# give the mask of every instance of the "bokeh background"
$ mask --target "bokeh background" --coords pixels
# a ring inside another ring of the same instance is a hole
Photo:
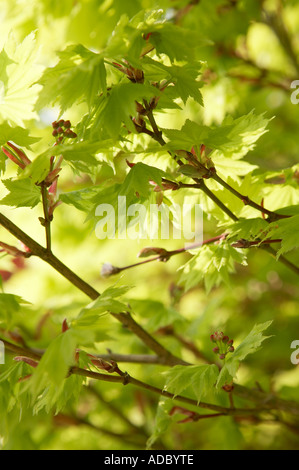
[[[170,128],[181,128],[187,117],[208,125],[220,125],[227,116],[239,117],[254,110],[272,120],[254,150],[245,159],[266,173],[270,181],[266,203],[272,209],[297,204],[299,199],[298,131],[299,105],[291,103],[291,83],[299,78],[299,3],[294,0],[250,0],[153,1],[149,0],[0,0],[1,49],[12,34],[18,44],[34,30],[39,51],[39,64],[45,68],[56,64],[56,53],[70,44],[80,43],[94,51],[101,51],[123,13],[132,16],[144,8],[163,8],[169,20],[194,31],[199,30],[212,42],[201,49],[203,108],[190,99],[181,111],[173,110],[157,116],[158,125]],[[56,209],[52,232],[54,253],[67,265],[101,292],[115,282],[132,286],[130,298],[139,300],[137,320],[176,354],[194,362],[194,356],[174,335],[165,335],[165,328],[170,322],[177,332],[194,343],[212,361],[213,355],[209,335],[217,329],[222,329],[238,343],[256,323],[273,320],[268,339],[261,350],[247,359],[237,377],[240,382],[254,387],[257,381],[262,388],[289,399],[298,399],[299,368],[290,362],[290,343],[299,337],[298,300],[298,276],[266,253],[253,249],[248,253],[248,266],[237,265],[228,285],[220,285],[207,292],[202,282],[184,294],[178,284],[180,274],[178,270],[190,257],[187,253],[173,257],[166,263],[151,263],[124,271],[121,275],[106,279],[101,276],[101,266],[107,262],[119,267],[138,262],[137,254],[143,247],[159,245],[167,249],[180,248],[182,241],[132,240],[97,240],[93,225],[86,220],[86,214],[69,205],[63,204]],[[116,435],[129,432],[115,409],[120,407],[134,424],[149,433],[153,426],[158,398],[134,390],[102,383],[94,385],[94,393],[82,392],[77,408],[70,407],[68,418],[43,411],[33,417],[25,409],[20,423],[15,415],[9,425],[11,431],[8,447],[42,449],[141,449],[145,442],[132,432],[129,443]],[[3,276],[5,292],[19,295],[33,304],[29,311],[21,312],[13,328],[29,341],[35,339],[35,345],[43,349],[59,332],[64,318],[73,319],[87,302],[86,297],[39,259],[32,258],[20,267],[15,265],[10,257],[1,257],[0,269],[9,273]],[[298,447],[298,436],[277,424],[237,423],[226,417],[189,424],[173,424],[161,439],[164,446],[171,449],[285,449]],[[52,143],[51,122],[59,117],[59,109],[55,107],[39,110],[31,121],[26,123],[32,134],[41,138],[28,153],[31,159]],[[40,243],[44,244],[44,231],[38,220],[42,210],[40,205],[33,209],[0,208],[3,212]],[[113,331],[122,338],[122,342],[111,339],[98,346],[98,352],[115,351],[126,354],[132,347],[137,354],[147,352],[137,339],[112,322]],[[121,181],[128,170],[124,158],[114,154],[112,164],[104,163],[99,169],[95,183],[100,184],[110,178]],[[88,176],[75,174],[65,166],[59,181],[60,190],[65,192],[95,184]],[[126,364],[127,371],[142,380],[162,384],[163,367]],[[87,111],[83,103],[72,107],[62,117],[76,124]],[[220,233],[213,218],[204,215],[204,239]],[[9,243],[16,243],[1,227],[0,240]],[[299,265],[298,250],[288,254],[293,263]],[[178,318],[171,321],[170,308],[174,308],[185,320]],[[10,162],[7,167],[6,177],[14,176],[15,169]],[[0,197],[6,194],[5,186],[0,185]]]

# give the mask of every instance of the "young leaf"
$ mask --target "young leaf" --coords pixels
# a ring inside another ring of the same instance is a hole
[[[41,198],[41,194],[39,188],[29,179],[21,179],[17,180],[7,179],[2,181],[6,188],[9,192],[1,201],[0,199],[0,204],[18,207],[29,207],[33,208],[39,203]]]
[[[297,248],[299,247],[298,229],[299,225],[299,214],[285,219],[282,219],[276,222],[271,224],[270,230],[264,238],[282,239],[281,243],[281,247],[277,253],[277,259],[282,254]]]
[[[0,123],[0,146],[4,144],[9,141],[15,142],[18,146],[23,147],[30,148],[31,145],[39,141],[40,139],[39,137],[35,137],[31,136],[29,130],[25,129],[21,127],[17,126],[12,127],[6,122]]]
[[[33,109],[41,87],[35,82],[40,78],[43,68],[41,65],[37,65],[38,53],[34,32],[32,32],[17,46],[11,34],[4,48],[0,54],[0,95],[1,99],[0,120],[5,121],[12,125],[24,126],[24,121],[32,120],[37,118],[37,114]]]
[[[179,395],[186,389],[191,386],[197,400],[200,402],[203,397],[214,391],[214,387],[219,373],[218,367],[214,364],[209,365],[183,366],[178,365],[173,367],[172,369],[165,373],[166,377],[166,382],[164,388],[165,390],[169,391],[175,395]]]
[[[231,356],[226,359],[225,363],[219,375],[217,382],[217,386],[218,388],[224,385],[227,381],[231,380],[235,377],[239,367],[240,363],[250,354],[254,353],[259,350],[263,341],[270,336],[263,336],[263,331],[267,329],[271,325],[272,321],[269,321],[261,324],[255,325],[251,331],[234,351]]]
[[[46,69],[39,82],[43,87],[39,97],[37,105],[39,108],[45,106],[50,102],[54,103],[58,102],[62,113],[83,97],[90,108],[99,94],[106,91],[106,71],[102,55],[93,52],[80,45],[69,46],[69,47],[60,54],[60,59],[56,66]]]
[[[42,391],[51,384],[55,385],[56,387],[60,387],[63,381],[66,377],[69,369],[75,363],[75,350],[78,339],[75,330],[70,329],[55,338],[49,345],[42,357],[37,368],[34,371],[31,379],[30,380],[30,389],[34,397],[37,397],[41,391]]]
[[[162,177],[167,177],[167,174],[163,171],[157,168],[139,162],[131,168],[122,185],[121,186],[119,193],[124,196],[129,196],[137,192],[140,196],[147,197],[149,192],[149,181],[154,181],[158,185],[160,185],[162,181]]]
[[[122,82],[113,86],[107,97],[101,97],[100,105],[95,119],[94,126],[99,127],[107,131],[110,136],[115,139],[118,137],[122,123],[126,126],[129,131],[135,132],[135,128],[131,118],[136,114],[135,101],[141,101],[144,99],[150,99],[159,93],[158,89],[147,85],[143,85],[139,83],[132,83]]]

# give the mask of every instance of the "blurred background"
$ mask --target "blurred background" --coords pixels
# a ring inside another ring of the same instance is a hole
[[[271,119],[267,132],[260,138],[255,149],[246,156],[247,161],[258,167],[256,175],[265,174],[267,179],[267,206],[273,209],[298,204],[299,197],[298,132],[299,104],[291,103],[292,82],[299,79],[299,3],[295,0],[250,0],[153,1],[149,0],[0,0],[1,49],[11,34],[19,44],[30,32],[35,31],[40,65],[45,68],[56,64],[56,53],[70,44],[80,43],[94,51],[101,51],[123,13],[131,17],[144,8],[163,8],[170,21],[188,29],[201,31],[212,43],[201,48],[198,60],[202,61],[202,91],[204,108],[191,99],[181,109],[158,114],[157,121],[160,126],[180,129],[187,117],[205,125],[220,125],[227,116],[237,118],[253,110]],[[258,353],[248,357],[238,376],[240,382],[254,387],[256,381],[267,391],[279,392],[282,398],[297,399],[299,380],[298,367],[290,362],[290,343],[299,337],[298,298],[298,276],[261,250],[252,249],[248,254],[248,266],[237,265],[229,284],[221,284],[207,292],[202,281],[186,293],[179,284],[180,267],[190,259],[190,254],[185,253],[172,257],[167,263],[153,262],[124,271],[115,277],[103,278],[100,273],[104,262],[120,267],[136,263],[138,251],[147,246],[159,246],[169,250],[182,247],[182,240],[100,240],[95,237],[94,225],[86,220],[86,214],[69,205],[61,204],[55,211],[52,227],[53,250],[58,258],[101,292],[116,282],[134,287],[128,295],[136,309],[136,320],[174,353],[194,363],[194,354],[178,339],[178,334],[190,341],[212,361],[214,357],[208,336],[219,328],[239,343],[256,323],[274,320],[268,335],[273,335]],[[116,436],[123,431],[125,425],[113,408],[121,404],[134,424],[149,432],[154,421],[157,399],[148,394],[102,383],[94,385],[94,393],[83,395],[77,410],[77,420],[59,416],[53,418],[43,412],[30,421],[23,420],[19,427],[15,424],[13,447],[52,449],[133,449],[132,444]],[[0,258],[0,268],[5,292],[19,295],[33,305],[21,311],[12,327],[36,347],[44,348],[59,332],[64,318],[71,320],[88,302],[83,295],[42,261],[34,257],[18,265],[8,255]],[[298,447],[298,436],[277,425],[240,423],[225,418],[189,424],[174,424],[162,439],[165,448],[236,449],[282,449]],[[110,162],[101,164],[94,182],[89,176],[75,174],[65,165],[59,181],[59,191],[66,192],[103,183],[111,178],[121,182],[128,169],[124,159],[115,153]],[[41,138],[27,154],[31,159],[53,143],[51,123],[59,117],[59,108],[53,107],[39,110],[27,125],[31,134]],[[44,230],[37,218],[41,216],[41,204],[33,209],[1,208],[2,212],[40,243],[44,245]],[[141,343],[114,323],[117,341],[112,338],[99,346],[99,354],[109,350],[126,354],[132,348],[139,354],[147,352]],[[143,380],[161,384],[163,367],[125,364],[129,373]],[[74,105],[63,117],[76,125],[86,111],[86,104]],[[204,239],[221,234],[214,219],[204,214]],[[15,245],[15,240],[1,227],[0,240]],[[8,162],[5,177],[15,176],[14,163]],[[298,251],[287,254],[294,264],[299,265]],[[7,189],[1,184],[0,197],[4,197]],[[176,334],[166,334],[170,323]]]

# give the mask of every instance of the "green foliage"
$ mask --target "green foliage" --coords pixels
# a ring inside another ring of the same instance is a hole
[[[208,395],[210,395],[215,385],[219,371],[216,365],[212,364],[213,365],[189,366],[176,366],[166,373],[167,377],[164,389],[172,392],[175,396],[180,394],[189,387],[191,386],[194,394],[198,402]]]
[[[262,332],[270,326],[272,322],[269,321],[262,324],[255,325],[251,331],[240,344],[235,350],[231,356],[226,359],[225,363],[221,370],[221,371],[217,380],[217,387],[221,387],[227,382],[235,378],[237,372],[241,361],[243,361],[248,355],[253,353],[259,350],[263,341],[270,337],[263,336]]]
[[[64,51],[59,54],[60,60],[54,67],[45,71],[40,79],[39,83],[44,85],[37,104],[38,109],[49,104],[49,97],[52,97],[53,103],[59,102],[60,108],[62,113],[69,108],[80,99],[84,99],[90,108],[93,104],[98,93],[106,91],[106,71],[102,55],[94,53],[81,45],[67,47]]]
[[[0,117],[2,122],[6,121],[13,125],[24,126],[24,122],[35,118],[36,114],[33,109],[41,88],[36,83],[41,74],[42,68],[38,63],[38,55],[34,31],[26,37],[22,43],[17,44],[15,39],[12,34],[6,43],[4,48],[1,53],[0,67],[1,73],[0,78],[1,88],[0,92],[1,96],[1,108]]]
[[[290,358],[290,344],[297,339],[299,187],[298,144],[298,109],[291,99],[291,85],[299,76],[298,28],[299,10],[296,2],[157,0],[62,1],[26,0],[0,0],[1,15],[0,62],[0,205],[0,347],[5,344],[5,365],[0,351],[0,446],[6,449],[221,449],[298,449],[298,378]],[[162,237],[162,214],[168,214],[171,229],[188,222],[187,203],[192,209],[199,203],[203,213],[203,227],[199,227],[191,210],[190,218],[194,238]],[[116,238],[98,239],[97,227],[103,216],[98,209],[102,203],[113,211]],[[126,213],[127,238],[118,223],[123,211],[118,202],[126,197],[126,206],[145,208],[145,221]],[[153,204],[158,213],[150,219]]]
[[[186,290],[188,290],[197,285],[203,279],[208,293],[214,285],[218,285],[222,281],[229,283],[229,274],[235,271],[235,261],[246,266],[246,254],[243,252],[224,243],[218,246],[203,246],[182,268],[182,274],[180,278],[180,283],[184,285]]]
[[[23,179],[17,180],[7,179],[2,181],[6,188],[9,192],[1,201],[2,204],[11,206],[20,207],[30,207],[32,208],[38,204],[40,200],[40,190],[33,184],[32,180],[28,179]]]

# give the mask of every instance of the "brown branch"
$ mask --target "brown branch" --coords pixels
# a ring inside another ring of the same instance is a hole
[[[128,328],[129,330],[137,336],[152,350],[161,358],[162,363],[166,364],[171,366],[180,364],[181,365],[189,365],[187,362],[175,356],[167,350],[139,325],[132,317],[128,312],[123,313],[111,313],[113,317],[114,317],[122,323],[124,327]]]
[[[125,385],[130,384],[142,389],[147,390],[161,396],[165,396],[183,403],[205,409],[209,409],[219,413],[224,413],[231,416],[251,416],[264,411],[279,410],[291,413],[299,417],[299,407],[298,403],[287,400],[277,398],[260,390],[252,390],[242,386],[234,384],[234,394],[244,399],[252,401],[259,404],[256,408],[234,408],[221,406],[203,402],[198,403],[198,401],[184,396],[174,394],[136,379],[125,372],[119,371],[120,375],[105,374],[87,370],[75,366],[70,368],[68,376],[74,374],[105,382],[117,383]],[[21,347],[1,338],[4,344],[6,349],[20,356],[31,358],[38,361],[42,358],[42,353],[34,351],[27,347]]]
[[[236,190],[230,185],[225,181],[216,173],[216,172],[212,174],[211,178],[213,179],[233,194],[238,198],[246,205],[248,205],[254,208],[259,211],[263,214],[267,214],[269,216],[268,217],[267,221],[270,222],[274,222],[273,221],[285,218],[289,218],[291,216],[286,215],[282,215],[267,209],[261,205],[256,203],[247,196],[242,195],[239,191]]]
[[[207,171],[208,177],[212,178],[219,183],[228,189],[238,197],[243,200],[243,202],[255,208],[264,214],[266,213],[268,216],[267,222],[271,222],[279,219],[291,217],[287,215],[283,215],[265,209],[263,205],[259,205],[246,196],[242,195],[216,174],[216,170],[206,169]],[[223,204],[221,200],[216,197],[207,187],[202,179],[192,178],[199,185],[200,189],[234,221],[238,221],[240,219],[234,214]],[[146,108],[150,114],[150,120],[156,140],[160,142],[162,146],[166,144],[158,128],[154,117],[152,111],[147,103],[145,101]],[[283,256],[280,256],[279,261],[292,270],[294,273],[299,274],[299,268],[288,260]],[[202,164],[196,160],[194,156],[190,152],[186,152],[194,165],[198,164],[200,169],[202,169]],[[174,158],[177,163],[181,166],[183,163],[177,155],[173,155],[169,152]],[[275,253],[270,246],[261,246],[271,254]],[[158,129],[158,134],[156,134],[155,129]]]
[[[41,221],[41,218],[40,220],[42,224],[45,228],[46,238],[46,243],[47,251],[51,253],[51,219],[49,216],[49,210],[47,196],[48,196],[47,185],[43,181],[40,186],[41,188],[42,201],[43,207],[44,217]]]
[[[176,395],[167,391],[151,385],[134,378],[126,372],[119,371],[119,375],[105,374],[88,370],[76,366],[72,366],[69,371],[68,376],[73,374],[101,381],[123,384],[124,385],[130,384],[135,386],[152,392],[159,395],[165,396],[168,398],[175,399],[190,405],[206,409],[210,409],[217,412],[223,412],[227,414],[238,414],[238,412],[245,415],[250,415],[255,412],[259,412],[269,408],[260,407],[262,408],[230,410],[232,409],[203,402],[198,403],[198,401],[190,398],[179,395]],[[21,357],[28,357],[39,361],[43,355],[39,353],[36,353],[29,348],[25,347],[20,347],[4,339],[1,339],[3,342],[6,348]]]
[[[35,255],[47,263],[68,280],[92,300],[96,300],[100,295],[100,293],[83,280],[57,258],[54,254],[43,247],[30,237],[0,212],[0,224],[10,232],[14,236],[25,244],[30,250],[33,256]],[[138,336],[150,349],[163,358],[168,365],[181,364],[186,364],[184,361],[176,357],[169,352],[148,333],[133,319],[129,313],[119,313],[117,314],[110,312],[113,316],[132,332]]]

